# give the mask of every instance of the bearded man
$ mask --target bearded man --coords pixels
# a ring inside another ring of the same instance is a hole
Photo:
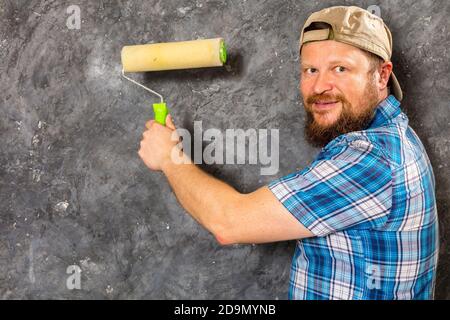
[[[187,158],[183,165],[171,161],[171,151],[177,143],[170,138],[176,128],[168,115],[166,128],[151,120],[147,125],[138,155],[151,170],[160,170],[165,174],[181,205],[223,245],[239,243],[263,243],[296,239],[297,243],[291,267],[288,298],[293,299],[433,299],[438,255],[438,225],[433,171],[426,152],[418,136],[408,124],[408,119],[401,109],[402,92],[399,83],[392,70],[392,35],[382,19],[358,7],[336,6],[313,13],[302,28],[300,37],[301,75],[300,88],[306,112],[305,136],[311,144],[322,149],[312,163],[301,171],[292,173],[248,194],[241,194],[227,184],[205,173]]]

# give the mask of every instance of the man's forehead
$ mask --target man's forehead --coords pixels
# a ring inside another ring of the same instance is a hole
[[[316,41],[304,44],[301,49],[300,56],[302,64],[317,62],[339,62],[356,63],[360,63],[362,59],[365,59],[365,56],[361,49],[355,47],[344,43],[332,40],[325,40],[323,41]]]

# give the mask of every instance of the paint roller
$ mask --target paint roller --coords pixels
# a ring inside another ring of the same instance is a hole
[[[159,43],[140,45],[127,46],[123,47],[121,52],[122,70],[123,77],[160,98],[160,103],[153,103],[153,109],[155,116],[155,121],[165,126],[165,120],[169,110],[161,94],[139,83],[125,75],[125,72],[146,72],[198,68],[223,66],[226,63],[227,57],[226,47],[223,38],[215,38],[213,39],[207,39],[188,41]]]

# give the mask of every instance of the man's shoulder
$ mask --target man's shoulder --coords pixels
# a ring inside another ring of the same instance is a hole
[[[338,137],[321,150],[329,156],[340,151],[338,149],[349,148],[356,149],[361,152],[371,152],[375,156],[381,157],[389,162],[394,169],[404,165],[410,161],[422,156],[426,151],[419,137],[413,129],[409,126],[407,117],[403,112],[390,121],[380,126],[373,128],[369,128],[364,130],[351,132]]]
[[[386,160],[394,165],[401,165],[401,152],[403,135],[401,127],[394,122],[379,127],[356,131],[341,135],[335,139],[322,149],[322,153],[328,157],[332,157],[340,153],[340,151],[345,149],[350,151],[346,153],[352,153],[358,156],[358,154],[369,154],[373,157],[377,157]]]
[[[324,147],[319,154],[316,160],[320,161],[323,160],[331,160],[336,163],[341,163],[345,166],[345,163],[374,163],[377,161],[390,162],[385,152],[376,139],[374,139],[369,135],[361,131],[357,131],[342,135],[338,137]]]

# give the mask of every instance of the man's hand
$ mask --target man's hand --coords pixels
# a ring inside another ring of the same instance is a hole
[[[176,148],[179,141],[179,137],[170,115],[166,116],[166,126],[161,125],[154,120],[150,120],[145,125],[147,129],[143,134],[143,138],[140,144],[140,149],[138,153],[141,158],[144,162],[146,166],[153,170],[162,170],[162,168],[167,161],[171,161],[171,155],[173,148]]]

